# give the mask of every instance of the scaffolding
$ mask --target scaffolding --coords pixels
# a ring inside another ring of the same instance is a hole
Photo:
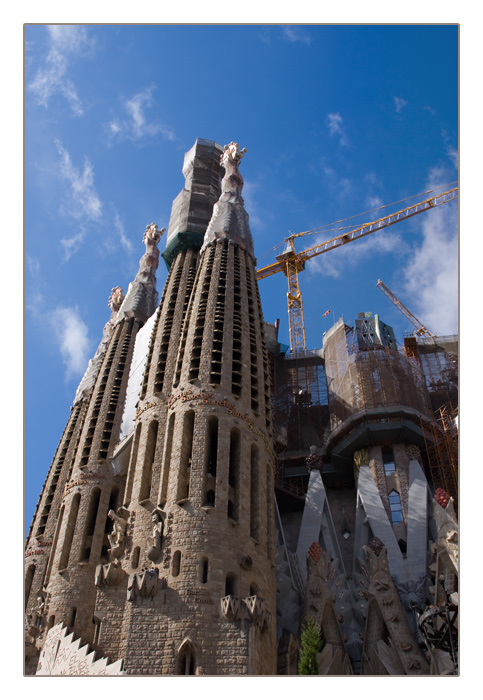
[[[321,349],[317,349],[299,353],[272,356],[272,373],[274,381],[274,391],[273,410],[275,431],[279,445],[277,465],[277,487],[299,498],[305,497],[308,475],[306,459],[310,454],[310,448],[315,446],[321,450],[327,439],[330,431],[325,370]]]
[[[417,359],[409,356],[401,349],[395,346],[391,347],[380,344],[368,349],[360,349],[353,329],[341,319],[324,338],[324,356],[328,387],[328,404],[330,412],[331,430],[335,430],[354,414],[370,410],[383,410],[390,407],[403,406],[408,407],[420,413],[430,414],[429,399],[421,366]]]
[[[453,499],[457,511],[458,493],[458,427],[457,422],[458,410],[449,402],[439,408],[434,419],[427,424],[423,425],[426,448],[426,453],[434,489],[443,488]]]
[[[424,375],[428,392],[430,397],[432,410],[437,415],[440,407],[446,404],[457,406],[458,400],[458,336],[453,335],[449,336],[423,337],[408,336],[404,340],[404,345],[407,356],[414,358],[419,362]]]

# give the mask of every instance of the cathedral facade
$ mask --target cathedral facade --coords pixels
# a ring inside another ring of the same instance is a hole
[[[319,357],[295,371],[281,350],[275,327],[264,322],[256,278],[254,245],[242,196],[243,180],[239,168],[244,152],[234,142],[224,147],[199,138],[184,159],[185,186],[173,203],[163,258],[170,271],[159,302],[155,285],[162,231],[153,223],[146,228],[139,272],[126,293],[116,286],[109,300],[110,315],[97,351],[79,385],[68,422],[48,474],[28,536],[25,555],[26,674],[229,675],[297,675],[301,628],[310,617],[322,634],[317,661],[319,674],[452,674],[456,669],[457,525],[453,500],[444,488],[436,490],[428,463],[426,442],[432,418],[424,373],[416,363],[396,353],[382,337],[367,350],[366,317],[349,345],[347,328],[338,322],[327,336]],[[317,404],[313,391],[314,361],[324,370],[328,400]],[[277,413],[276,402],[283,393],[285,410]],[[302,391],[293,390],[303,371]],[[302,493],[292,487],[302,480]]]

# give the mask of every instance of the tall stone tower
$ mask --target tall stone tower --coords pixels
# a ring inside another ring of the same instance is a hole
[[[156,308],[158,300],[155,273],[158,266],[159,253],[157,246],[161,234],[153,223],[146,230],[144,237],[146,251],[141,259],[139,271],[125,297],[120,287],[113,288],[109,303],[111,316],[104,329],[102,340],[78,388],[69,419],[44,486],[29,534],[26,550],[26,588],[25,599],[28,635],[27,656],[34,664],[38,651],[32,641],[61,620],[88,641],[95,639],[99,622],[95,616],[95,589],[92,584],[96,565],[109,557],[108,549],[116,516],[115,509],[121,504],[124,487],[123,480],[113,470],[109,457],[118,439],[131,360],[136,334]]]
[[[268,364],[263,335],[263,320],[255,275],[253,243],[241,194],[243,180],[237,168],[244,152],[233,143],[223,149],[214,142],[199,140],[184,159],[185,188],[174,202],[164,258],[170,270],[160,305],[157,309],[153,282],[157,261],[157,228],[147,228],[148,253],[142,260],[140,272],[124,300],[115,298],[101,345],[78,390],[74,410],[49,474],[27,545],[27,560],[37,558],[27,569],[30,646],[33,662],[49,628],[61,622],[110,661],[122,659],[125,674],[271,674],[276,672],[276,612],[275,589],[274,468]],[[54,480],[57,485],[56,509],[44,516]],[[38,552],[44,544],[43,566],[38,567]]]

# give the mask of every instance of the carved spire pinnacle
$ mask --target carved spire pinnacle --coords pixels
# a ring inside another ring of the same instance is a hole
[[[249,225],[249,218],[244,208],[244,202],[241,194],[244,182],[238,168],[239,164],[247,149],[240,150],[237,142],[232,142],[224,147],[220,162],[225,171],[221,186],[222,193],[218,201],[214,204],[213,214],[206,231],[202,250],[214,243],[221,240],[226,240],[246,250],[254,258],[253,241]]]
[[[159,230],[155,223],[151,223],[146,228],[143,237],[143,242],[146,247],[145,253],[140,260],[139,270],[134,280],[130,285],[117,317],[118,322],[125,317],[133,316],[145,322],[154,312],[158,303],[158,295],[156,289],[156,278],[155,273],[158,267],[160,254],[157,245],[166,229]]]

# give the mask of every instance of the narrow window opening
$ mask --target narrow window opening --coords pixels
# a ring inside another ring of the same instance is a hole
[[[139,497],[140,502],[150,498],[150,496],[153,468],[155,458],[158,432],[158,421],[152,421],[149,426],[148,433],[142,477],[140,492]]]
[[[94,635],[93,642],[96,647],[99,643],[100,634],[101,626],[101,621],[99,618],[93,617],[94,631]]]
[[[59,562],[59,570],[61,571],[67,567],[76,524],[81,495],[78,493],[73,497],[69,514],[62,550]]]
[[[175,416],[173,412],[169,417],[168,424],[164,462],[161,490],[159,503],[163,505],[166,501],[168,488],[170,469],[172,449],[173,435]]]
[[[27,608],[28,602],[30,595],[33,580],[35,572],[35,565],[31,564],[28,568],[26,573],[25,584],[25,611]]]
[[[232,595],[236,595],[236,575],[230,572],[226,575],[225,584],[225,596]]]
[[[218,436],[218,418],[213,416],[208,419],[207,434],[207,458],[206,469],[207,475],[215,477],[217,470]]]
[[[79,561],[82,562],[89,561],[91,551],[92,541],[95,529],[96,522],[101,492],[99,488],[94,488],[91,493],[91,495],[84,533],[83,544],[80,554]]]
[[[213,489],[209,489],[206,493],[205,496],[205,500],[204,505],[210,507],[214,507],[215,505],[215,492]]]
[[[257,445],[252,445],[251,450],[250,490],[250,535],[257,541],[259,534],[259,451]]]
[[[131,559],[131,567],[134,569],[138,568],[139,564],[140,552],[140,547],[138,546],[134,548]]]
[[[394,490],[389,493],[389,500],[390,508],[392,523],[395,524],[402,522],[403,520],[401,501],[399,493]]]
[[[382,460],[383,462],[385,475],[388,476],[395,474],[396,470],[396,465],[395,465],[393,449],[390,447],[382,447]]]
[[[209,561],[207,557],[202,557],[200,564],[199,579],[201,583],[207,583],[208,579],[208,571]]]
[[[183,434],[181,450],[179,478],[178,481],[178,494],[177,501],[184,500],[189,498],[189,491],[191,464],[193,436],[194,432],[194,411],[189,411],[185,414],[183,426]]]
[[[76,607],[72,607],[69,612],[69,614],[67,623],[67,627],[72,628],[73,628],[75,623],[77,611]]]
[[[172,568],[171,573],[173,577],[177,577],[179,575],[181,568],[181,553],[178,549],[173,555],[172,564]]]

